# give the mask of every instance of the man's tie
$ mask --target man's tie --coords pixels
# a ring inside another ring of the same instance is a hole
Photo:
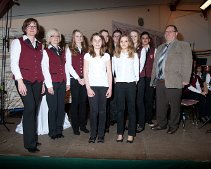
[[[169,45],[167,44],[166,43],[165,47],[162,52],[158,61],[158,65],[157,63],[158,67],[158,77],[160,80],[163,74],[163,62],[166,55],[167,50]]]

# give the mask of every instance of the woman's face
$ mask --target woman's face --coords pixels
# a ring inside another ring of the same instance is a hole
[[[60,34],[58,32],[54,32],[50,37],[50,43],[53,45],[58,45],[60,42]]]
[[[93,37],[92,44],[95,50],[96,49],[100,49],[102,45],[102,41],[101,37],[96,35],[96,36]]]
[[[138,33],[133,31],[130,33],[130,36],[134,44],[136,44],[138,41]]]
[[[25,32],[26,30],[26,35],[29,36],[35,36],[37,33],[37,24],[34,22],[32,22],[27,26]]]
[[[83,41],[83,37],[81,33],[80,32],[76,32],[75,35],[75,43],[77,44],[81,44]]]
[[[127,50],[129,45],[129,42],[128,37],[124,36],[122,38],[121,36],[120,42],[120,46],[122,49],[123,50]]]
[[[100,34],[104,37],[106,44],[108,42],[109,38],[109,34],[106,32],[104,31]]]

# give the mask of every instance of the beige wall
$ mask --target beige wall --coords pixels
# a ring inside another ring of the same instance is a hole
[[[48,16],[31,16],[37,19],[42,26],[47,30],[54,27],[58,28],[61,32],[61,33],[65,35],[68,40],[71,34],[73,29],[79,29],[90,39],[91,34],[102,29],[108,29],[111,34],[112,32],[112,21],[116,21],[136,26],[138,26],[138,18],[141,17],[144,19],[144,28],[150,29],[162,32],[167,24],[176,24],[185,41],[187,41],[194,45],[194,50],[200,50],[211,49],[211,38],[209,38],[211,33],[211,18],[209,14],[208,21],[205,21],[203,17],[201,17],[201,13],[185,12],[171,12],[167,6],[143,6],[145,7],[130,8],[126,8],[109,10],[91,11],[77,12],[65,14],[56,15]],[[24,20],[30,16],[26,16],[26,18],[21,19],[17,19],[13,18],[12,23],[12,27],[20,29]],[[184,6],[185,9],[198,9],[198,6],[194,5],[190,6]]]

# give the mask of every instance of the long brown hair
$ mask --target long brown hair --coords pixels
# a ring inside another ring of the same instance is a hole
[[[88,48],[88,45],[83,34],[80,30],[76,29],[74,31],[73,29],[71,40],[69,44],[69,49],[70,47],[71,52],[76,53],[76,50],[75,50],[77,47],[75,40],[75,35],[76,33],[80,33],[83,38],[83,40],[81,44],[81,46],[84,52],[87,52]]]
[[[120,40],[121,42],[122,37],[127,37],[129,43],[128,44],[128,52],[129,58],[133,58],[134,56],[135,51],[134,50],[134,46],[133,42],[131,38],[128,34],[125,34],[121,35],[121,36],[117,44],[117,47],[116,47],[114,55],[117,57],[120,57],[120,52],[121,54],[122,49],[120,45]]]
[[[97,32],[93,34],[90,39],[90,44],[91,42],[92,43],[94,36],[99,36],[100,37],[102,41],[102,45],[100,49],[100,56],[103,56],[105,52],[106,49],[104,37],[99,33]],[[91,44],[90,45],[89,49],[89,53],[92,57],[96,57],[96,52],[95,54],[94,46]]]

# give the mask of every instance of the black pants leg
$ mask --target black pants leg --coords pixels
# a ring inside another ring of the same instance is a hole
[[[83,86],[80,85],[77,80],[73,79],[71,79],[71,94],[72,98],[71,109],[71,117],[72,127],[74,131],[78,131],[80,126],[81,129],[85,129],[86,127],[86,113],[87,104],[86,106],[87,100],[87,94],[85,85]]]
[[[49,94],[46,90],[46,99],[48,106],[49,109],[48,114],[49,132],[49,136],[55,136],[58,134],[62,134],[63,128],[64,119],[65,115],[65,106],[64,108],[65,103],[64,98],[65,100],[65,92],[66,86],[65,82],[59,83],[57,83],[53,82],[54,95]]]
[[[144,98],[145,92],[145,78],[143,77],[141,78],[140,79],[137,85],[137,101],[136,99],[137,107],[137,122],[140,126],[140,127],[144,128],[145,126],[145,102],[144,100],[145,96]]]
[[[145,79],[145,103],[146,107],[145,105],[146,118],[145,116],[146,122],[148,122],[152,121],[154,113],[153,112],[153,107],[155,92],[155,88],[150,86],[150,84],[151,78],[147,77]]]
[[[36,144],[38,140],[37,131],[37,117],[38,111],[42,96],[41,98],[42,83],[37,83],[39,82],[32,83],[28,81],[24,80],[23,81],[27,89],[27,95],[25,96],[20,95],[21,98],[23,102],[24,107],[23,114],[23,122],[22,120],[23,126],[23,133],[24,147],[28,149],[28,148],[32,148],[36,147]],[[15,80],[15,84],[18,89],[18,87],[17,80],[16,82]]]
[[[118,115],[117,122],[117,134],[119,135],[123,135],[124,131],[124,126],[125,108],[125,101],[127,102],[128,112],[128,121],[129,119],[128,128],[128,135],[133,136],[135,136],[136,122],[135,100],[136,96],[136,84],[135,82],[127,83],[118,83],[117,81],[116,85],[117,95],[117,111]]]
[[[95,92],[95,96],[93,97],[88,97],[90,106],[90,136],[92,137],[96,137],[98,133],[99,138],[100,137],[104,136],[105,129],[106,115],[106,97],[107,87],[91,87],[94,92]]]

